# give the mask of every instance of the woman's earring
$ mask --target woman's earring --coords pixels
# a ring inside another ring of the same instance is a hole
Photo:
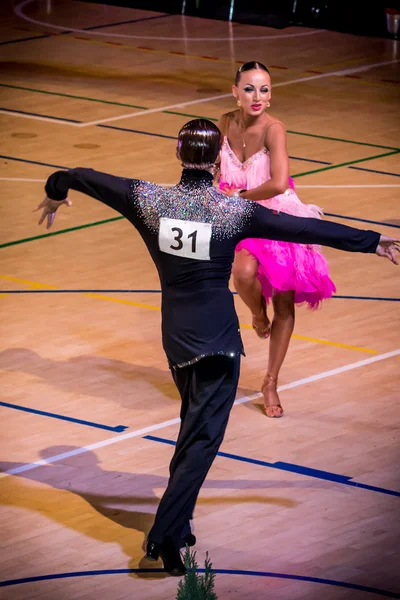
[[[271,107],[270,106],[270,102],[267,103],[267,108]]]
[[[240,100],[237,100],[237,106],[240,107],[241,107],[241,103]]]

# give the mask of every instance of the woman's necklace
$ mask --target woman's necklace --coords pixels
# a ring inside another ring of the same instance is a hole
[[[245,150],[246,146],[246,142],[244,138],[244,133],[245,133],[244,131],[242,135],[241,133],[242,142],[242,146]]]

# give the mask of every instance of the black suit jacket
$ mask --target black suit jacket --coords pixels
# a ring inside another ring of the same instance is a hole
[[[227,197],[213,186],[211,174],[206,171],[184,169],[180,184],[169,189],[144,181],[118,177],[88,169],[79,168],[67,171],[59,171],[50,176],[45,187],[48,197],[57,200],[65,199],[70,188],[96,198],[125,216],[137,229],[144,241],[158,271],[162,292],[162,337],[164,349],[171,367],[181,367],[207,356],[216,354],[233,355],[244,353],[232,294],[228,288],[235,248],[239,241],[246,238],[264,238],[289,242],[330,246],[344,251],[375,253],[379,240],[379,233],[361,230],[317,219],[299,218],[282,213],[276,213],[254,202],[235,197]]]

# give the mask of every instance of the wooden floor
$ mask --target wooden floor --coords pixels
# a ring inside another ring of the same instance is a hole
[[[57,167],[83,166],[166,184],[177,182],[181,168],[173,155],[178,129],[195,114],[215,119],[235,105],[229,93],[235,70],[242,61],[257,59],[271,66],[273,82],[272,114],[286,123],[292,171],[302,201],[316,203],[341,222],[394,235],[399,231],[399,42],[294,27],[279,30],[147,12],[83,2],[3,0],[0,32],[1,252],[1,404],[2,439],[1,446],[1,599],[76,600],[175,599],[178,581],[158,573],[135,572],[144,566],[142,545],[167,481],[169,461],[178,429],[179,402],[160,343],[159,281],[137,232],[108,208],[78,194],[71,194],[73,208],[60,211],[52,234],[39,227],[33,210],[44,197],[43,182]],[[269,348],[250,331],[248,310],[237,300],[247,357],[243,362],[239,392],[222,449],[228,456],[218,456],[202,491],[195,517],[199,563],[202,567],[207,550],[216,570],[218,600],[243,599],[293,600],[399,598],[399,455],[398,448],[400,345],[400,271],[386,260],[326,250],[338,295],[315,313],[299,308],[295,333],[280,379],[285,418],[271,421],[261,414],[259,392]]]

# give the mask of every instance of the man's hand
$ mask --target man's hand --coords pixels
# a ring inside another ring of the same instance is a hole
[[[400,241],[393,238],[391,238],[381,235],[380,238],[379,243],[376,250],[376,254],[381,257],[385,257],[389,259],[393,263],[397,265],[398,261],[396,256],[396,252],[400,252]]]
[[[67,198],[61,201],[53,200],[47,197],[38,205],[34,212],[43,209],[42,214],[38,223],[41,226],[47,215],[47,223],[46,228],[49,230],[53,223],[55,218],[55,214],[58,208],[63,205],[69,206],[73,203]]]

